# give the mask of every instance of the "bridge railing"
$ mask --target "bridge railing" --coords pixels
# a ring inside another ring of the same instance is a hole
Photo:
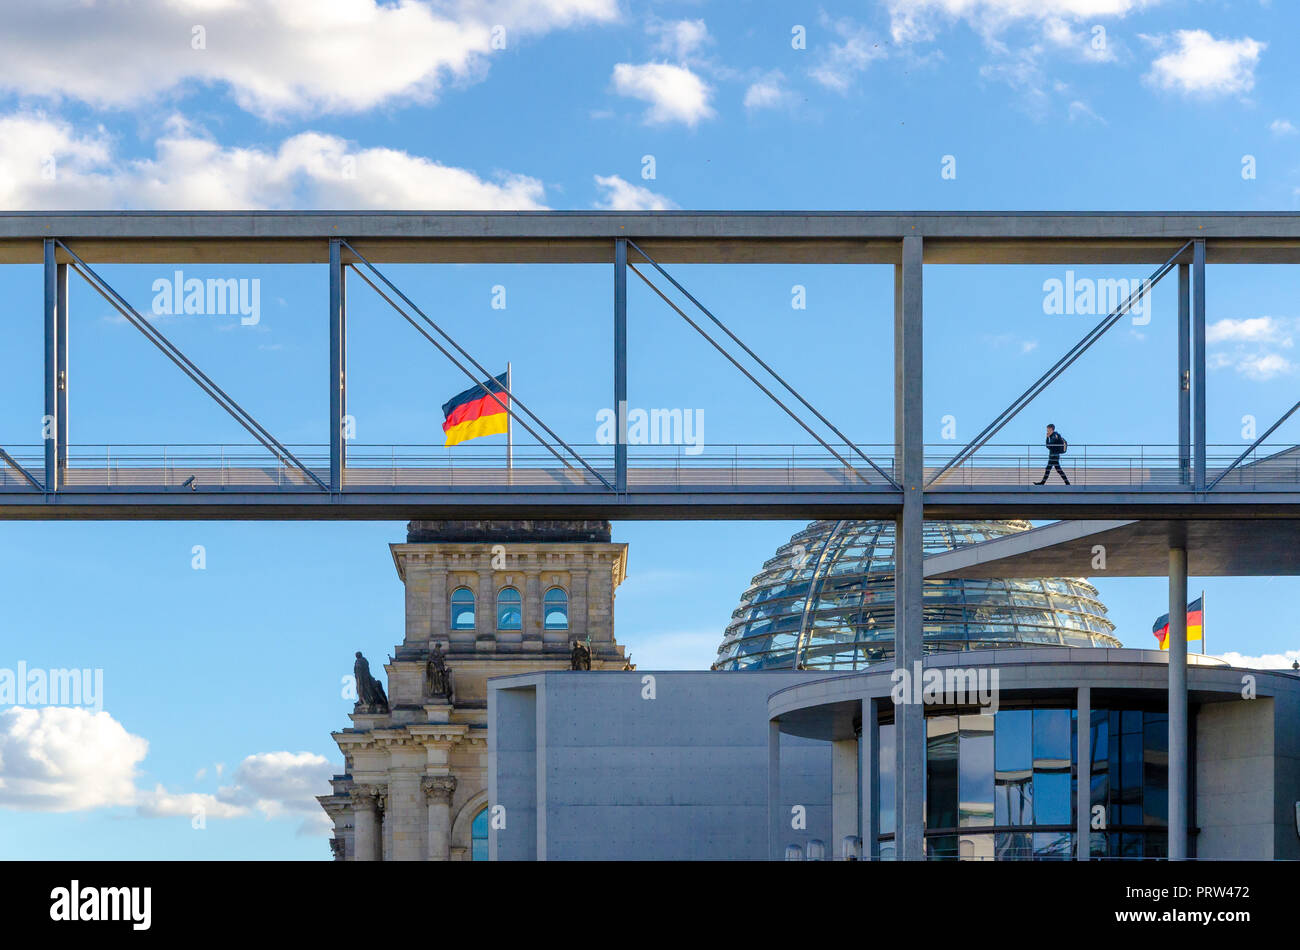
[[[1073,487],[1132,489],[1146,488],[1167,490],[1188,489],[1192,483],[1192,464],[1190,456],[1180,456],[1179,446],[1166,444],[1072,444],[1058,462]],[[1028,487],[1043,477],[1049,459],[1043,443],[1027,445],[995,444],[982,447],[969,458],[943,474],[931,489]],[[1292,445],[1261,446],[1245,458],[1220,481],[1217,490],[1253,490],[1271,487],[1300,486],[1300,447]],[[1207,446],[1207,482],[1211,482],[1240,456],[1244,446],[1221,444]],[[925,459],[927,479],[941,468],[957,449],[952,445],[927,445]],[[1063,486],[1060,476],[1054,469],[1048,478],[1048,485]]]
[[[886,482],[846,446],[834,446],[846,458],[860,463],[848,468],[816,444],[629,446],[629,489],[633,491],[717,490],[852,491],[889,489]],[[320,490],[302,471],[258,446],[203,444],[71,445],[62,483],[67,490]],[[512,489],[609,491],[576,461],[566,468],[548,450],[536,445],[516,445],[510,468],[502,445],[389,445],[352,443],[348,446],[345,489],[437,490]],[[1180,459],[1177,445],[1072,444],[1059,461],[1073,488],[1178,490],[1191,486],[1191,459]],[[1047,455],[1042,444],[984,446],[969,459],[948,471],[932,486],[932,490],[1028,488],[1043,476]],[[1300,487],[1300,445],[1260,446],[1218,483],[1216,492]],[[609,480],[613,481],[613,445],[575,444],[573,448]],[[1239,445],[1213,445],[1207,456],[1207,481],[1212,482],[1241,455]],[[328,453],[324,445],[289,445],[289,450],[319,477],[328,473]],[[39,479],[43,474],[43,446],[8,446],[11,457]],[[19,473],[0,459],[0,491],[36,491]],[[927,479],[952,456],[954,444],[926,445]],[[886,473],[895,474],[892,446],[859,445]],[[1048,486],[1064,487],[1054,471]]]
[[[629,446],[629,489],[645,491],[715,489],[833,490],[887,489],[889,484],[845,446],[834,447],[846,458],[856,459],[860,465],[847,467],[816,444]],[[70,446],[62,480],[65,490],[319,490],[299,468],[257,446],[206,444],[102,444]],[[609,490],[577,461],[564,467],[549,450],[535,444],[515,446],[508,465],[505,447],[499,444],[447,446],[352,443],[348,445],[345,488],[409,490],[463,490],[501,488],[549,490]],[[613,481],[614,446],[576,443],[572,447],[608,480]],[[321,445],[287,445],[290,452],[320,478],[329,472],[328,447]],[[39,478],[45,465],[42,446],[13,446],[11,456]],[[30,484],[13,468],[0,463],[0,490],[34,491]],[[887,473],[894,469],[888,446],[859,446]]]

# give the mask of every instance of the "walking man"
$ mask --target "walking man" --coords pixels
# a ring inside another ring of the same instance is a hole
[[[1054,424],[1048,424],[1046,428],[1046,436],[1045,445],[1049,454],[1048,460],[1042,479],[1033,484],[1038,485],[1044,485],[1054,467],[1066,485],[1070,483],[1059,463],[1060,456],[1068,450],[1068,443],[1056,430]]]

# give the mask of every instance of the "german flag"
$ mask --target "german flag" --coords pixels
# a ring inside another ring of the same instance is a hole
[[[484,384],[479,384],[453,397],[442,406],[445,418],[443,429],[446,437],[445,446],[450,447],[470,439],[507,432],[509,397],[506,392],[507,375],[503,373]]]
[[[1203,636],[1203,598],[1199,598],[1187,606],[1187,641],[1201,640]],[[1159,642],[1160,649],[1164,650],[1169,648],[1169,615],[1165,614],[1156,620],[1153,626],[1153,634]]]

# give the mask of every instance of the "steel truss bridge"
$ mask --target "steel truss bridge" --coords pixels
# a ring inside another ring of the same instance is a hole
[[[930,517],[1153,517],[1300,516],[1300,448],[1266,442],[1299,403],[1247,448],[1206,445],[1205,264],[1300,263],[1300,214],[1034,213],[602,213],[107,212],[0,214],[0,263],[44,264],[45,444],[0,446],[0,518],[397,519],[415,517],[791,518],[896,516],[909,496],[919,497]],[[389,263],[610,263],[614,407],[627,405],[627,282],[630,271],[810,436],[803,446],[709,446],[702,454],[625,444],[594,446],[569,443],[527,407],[527,393],[511,392],[508,406],[517,430],[533,438],[516,450],[514,465],[466,446],[366,446],[347,443],[347,291],[378,294],[467,376],[480,382],[489,371],[380,268]],[[103,263],[328,264],[330,295],[322,329],[330,338],[327,399],[330,445],[289,446],[278,440],[94,270]],[[1151,279],[1120,304],[963,448],[921,444],[923,272],[927,264],[1148,264]],[[876,263],[894,266],[894,444],[859,446],[812,404],[672,274],[671,266],[683,263]],[[1171,405],[1177,400],[1179,442],[1172,445],[1073,446],[1063,461],[1073,485],[1037,487],[1044,450],[994,442],[997,432],[1121,319],[1157,282],[1175,273],[1179,295],[1177,354],[1170,354]],[[71,274],[84,280],[251,434],[246,446],[69,445],[68,284]]]
[[[0,213],[0,263],[44,264],[44,444],[0,447],[0,518],[269,519],[543,518],[590,517],[621,519],[846,517],[895,519],[895,666],[910,671],[923,660],[924,518],[1081,518],[941,555],[930,563],[932,577],[999,572],[1004,558],[1012,575],[1091,572],[1078,560],[1104,541],[1126,574],[1169,574],[1169,856],[1187,857],[1188,708],[1185,612],[1189,561],[1228,574],[1300,573],[1300,446],[1267,443],[1300,401],[1241,452],[1206,442],[1206,264],[1300,264],[1300,213],[568,213]],[[536,442],[510,467],[470,450],[450,456],[437,446],[359,446],[346,443],[348,286],[353,276],[388,303],[471,381],[484,381],[491,373],[381,270],[381,264],[474,262],[610,264],[614,408],[628,405],[627,284],[630,271],[808,434],[805,446],[713,446],[697,456],[629,445],[625,436],[595,447],[569,443],[528,408],[524,394],[508,391],[511,419]],[[94,265],[116,263],[326,263],[330,277],[327,312],[329,446],[285,446],[100,276]],[[922,444],[923,275],[926,264],[1148,264],[1151,276],[959,450]],[[894,436],[892,446],[858,446],[672,275],[678,263],[875,263],[894,267]],[[1072,486],[1034,486],[1043,449],[997,444],[998,433],[1160,282],[1172,274],[1178,285],[1177,342],[1168,366],[1179,441],[1167,446],[1072,446],[1065,462]],[[253,446],[83,446],[68,444],[68,284],[70,271],[84,280],[251,434]],[[895,707],[896,847],[901,859],[923,859],[925,722],[921,704]]]

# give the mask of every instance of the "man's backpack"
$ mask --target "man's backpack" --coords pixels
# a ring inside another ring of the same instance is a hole
[[[1064,440],[1062,436],[1062,440],[1059,446],[1059,450],[1061,454],[1066,454],[1068,451],[1068,441]]]

